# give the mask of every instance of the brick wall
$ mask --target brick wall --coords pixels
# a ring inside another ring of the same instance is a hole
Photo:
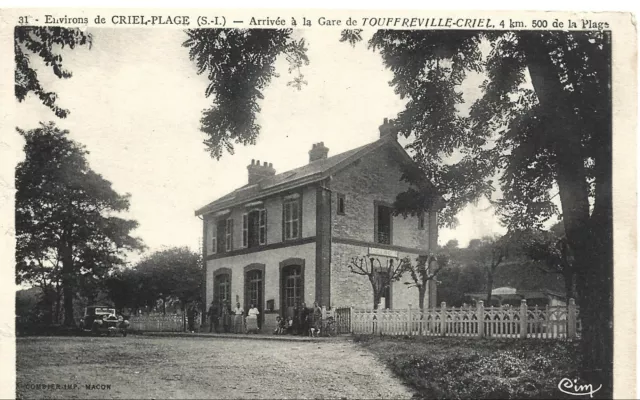
[[[367,277],[349,272],[348,264],[353,257],[367,255],[368,247],[337,243],[333,242],[332,247],[331,276],[331,296],[332,306],[350,306],[371,308],[373,304],[373,293],[371,285]],[[410,276],[406,273],[400,281],[392,283],[391,294],[391,308],[407,308],[411,302],[413,308],[418,306],[418,289],[404,284],[404,282],[411,282]],[[416,254],[399,252],[398,256],[402,258],[407,256],[415,260]],[[427,304],[429,296],[428,291],[425,297],[425,304]],[[381,262],[384,262],[382,257],[379,257]]]
[[[373,152],[336,174],[331,181],[332,197],[332,207],[333,237],[346,238],[370,242],[374,242],[374,201],[379,201],[391,204],[395,201],[396,195],[408,188],[408,184],[400,180],[401,176],[401,171],[397,156],[394,151],[385,146]],[[418,217],[407,217],[398,216],[393,217],[392,244],[405,247],[429,249],[429,218],[425,215],[425,226],[423,230],[418,230]],[[337,194],[345,194],[345,215],[337,215]]]

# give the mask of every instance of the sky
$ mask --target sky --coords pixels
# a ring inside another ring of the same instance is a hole
[[[42,121],[54,121],[58,127],[69,130],[71,138],[86,146],[91,167],[112,182],[116,192],[131,194],[131,206],[127,216],[139,221],[139,228],[133,233],[144,241],[149,251],[175,246],[187,246],[198,252],[203,223],[193,214],[196,209],[246,183],[248,164],[254,159],[271,162],[278,173],[306,164],[311,144],[322,141],[330,150],[330,156],[376,140],[379,136],[378,127],[385,118],[394,118],[404,105],[388,83],[393,75],[384,68],[379,54],[367,49],[363,42],[354,48],[338,41],[339,32],[304,31],[310,62],[302,71],[308,84],[299,91],[286,85],[290,78],[285,60],[279,60],[277,66],[280,77],[273,80],[265,91],[258,120],[262,133],[254,146],[236,146],[234,155],[224,154],[221,160],[211,158],[202,142],[206,138],[199,128],[200,112],[212,103],[203,95],[208,82],[205,76],[199,76],[186,48],[180,46],[187,36],[181,30],[91,29],[93,47],[62,52],[64,66],[73,72],[73,78],[60,81],[33,58],[43,87],[58,93],[59,105],[72,111],[66,119],[59,119],[33,96],[16,106],[17,125],[23,129],[33,129]],[[487,201],[482,201],[476,206],[469,206],[459,214],[460,224],[454,229],[440,229],[439,244],[456,238],[463,247],[471,239],[503,231]],[[482,76],[471,76],[464,87],[468,105],[479,92]],[[21,138],[16,134],[14,140],[16,163],[22,159]]]

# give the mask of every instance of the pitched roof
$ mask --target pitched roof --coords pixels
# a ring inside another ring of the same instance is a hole
[[[311,162],[301,167],[294,169],[263,179],[257,183],[243,186],[223,196],[195,211],[196,216],[218,211],[231,207],[241,203],[261,198],[298,187],[324,179],[372,151],[386,144],[390,144],[401,151],[410,162],[410,158],[399,144],[389,136],[383,136],[379,140],[327,158]]]

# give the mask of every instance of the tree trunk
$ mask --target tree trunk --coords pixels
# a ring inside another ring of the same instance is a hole
[[[564,280],[565,286],[566,297],[567,303],[572,297],[575,301],[574,284],[574,276],[573,272],[568,271],[564,270],[562,275]]]
[[[422,286],[418,287],[419,293],[419,306],[420,310],[423,310],[424,308],[424,302],[426,291],[429,281],[427,281],[422,283]]]
[[[64,326],[75,326],[73,305],[74,293],[74,271],[72,250],[72,246],[67,239],[70,233],[66,232],[63,235],[63,245],[61,246],[62,256],[62,283],[63,291],[64,313]]]
[[[492,290],[494,277],[492,276],[494,275],[492,270],[487,270],[487,290],[486,307],[491,307],[492,305],[491,301],[492,299]]]
[[[552,139],[555,156],[557,179],[568,245],[574,250],[576,286],[583,330],[581,345],[583,380],[595,386],[602,384],[603,388],[597,395],[608,397],[612,390],[612,279],[613,273],[612,240],[611,162],[610,117],[607,125],[601,121],[589,120],[579,126],[572,104],[563,88],[559,75],[549,56],[550,50],[543,41],[540,33],[521,33],[521,44],[525,54],[534,89],[547,118],[547,130]],[[595,160],[596,191],[593,214],[589,216],[589,194],[580,128],[586,126],[595,126],[600,128],[594,135],[600,144]],[[592,115],[588,119],[602,119],[608,116]]]

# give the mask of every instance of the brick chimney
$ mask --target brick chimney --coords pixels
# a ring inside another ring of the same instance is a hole
[[[251,164],[247,166],[248,172],[248,184],[254,184],[264,179],[275,175],[275,170],[272,163],[268,163],[265,161],[261,166],[260,160],[256,160],[252,159]]]
[[[384,118],[384,121],[382,125],[381,124],[379,128],[380,134],[380,138],[382,138],[388,135],[392,135],[395,140],[397,140],[398,131],[397,127],[395,127],[394,123],[389,121],[388,118]]]
[[[309,163],[313,162],[317,160],[326,159],[329,151],[329,148],[325,147],[323,142],[321,142],[313,144],[312,148],[309,152]]]

